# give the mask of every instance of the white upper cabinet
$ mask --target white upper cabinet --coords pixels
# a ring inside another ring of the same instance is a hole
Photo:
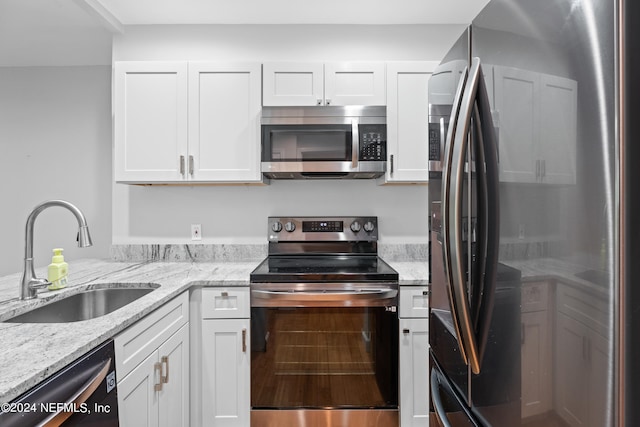
[[[540,176],[543,182],[559,184],[576,184],[576,153],[577,131],[577,81],[560,77],[542,74],[540,80],[540,117],[541,121],[540,142],[540,157],[542,161]]]
[[[294,62],[273,62],[263,64],[263,106],[270,106],[359,105],[386,105],[385,80],[385,64],[381,62],[356,62],[334,63]]]
[[[429,100],[428,96],[430,79],[434,70],[437,66],[437,62],[420,61],[422,62],[395,62],[387,63],[387,137],[388,165],[385,179],[386,183],[419,182],[427,182],[428,180]]]
[[[325,63],[325,105],[386,105],[385,78],[385,63],[381,62],[353,62],[349,63]]]
[[[260,180],[260,114],[261,110],[260,89],[260,64],[254,63],[243,64],[231,63],[189,63],[189,155],[193,157],[193,172],[189,178],[196,181],[234,181],[247,182]]]
[[[494,65],[495,124],[498,128],[500,172],[500,181],[507,182],[565,184],[575,184],[575,162],[577,138],[577,82],[566,78],[524,70]]]
[[[115,178],[117,182],[138,183],[254,182],[261,181],[260,166],[260,63],[116,62],[115,67],[114,111],[115,115]]]
[[[499,119],[498,129],[500,173],[500,180],[507,182],[536,182],[537,174],[539,130],[539,101],[540,83],[539,74],[526,70],[496,66],[494,70],[495,82],[495,96],[496,108]]]
[[[115,181],[173,181],[182,180],[180,156],[186,155],[187,149],[187,64],[183,62],[120,62],[115,64],[115,88],[114,99],[115,121]]]
[[[323,63],[301,62],[284,62],[280,63],[263,63],[263,106],[303,106],[324,105],[324,67]]]

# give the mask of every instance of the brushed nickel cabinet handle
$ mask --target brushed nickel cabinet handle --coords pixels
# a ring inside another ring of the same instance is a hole
[[[158,383],[154,384],[154,391],[161,391],[162,389],[162,365],[159,361],[154,364],[154,382],[155,382],[156,374],[159,379]]]
[[[245,353],[246,353],[247,349],[246,340],[247,331],[246,328],[243,328],[242,333],[242,352]]]
[[[229,296],[228,292],[224,291],[222,293],[221,291],[221,296],[226,298],[227,297]]]
[[[192,177],[194,174],[194,159],[193,155],[189,155],[189,173]]]
[[[161,372],[161,378],[160,376],[161,383],[165,383],[165,384],[169,382],[169,360],[168,356],[163,356],[161,359],[161,364],[165,366],[166,366],[166,373],[163,377],[162,374],[162,369]]]
[[[390,156],[390,174],[393,174],[394,172],[394,156],[392,153]]]
[[[179,170],[180,174],[184,176],[185,172],[185,157],[184,155],[180,155],[179,160]]]

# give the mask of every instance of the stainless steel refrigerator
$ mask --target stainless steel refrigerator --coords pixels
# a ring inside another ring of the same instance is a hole
[[[578,426],[599,427],[640,425],[640,407],[637,403],[640,353],[640,178],[639,40],[640,2],[604,0],[493,0],[482,10],[443,59],[429,81],[430,329],[430,426]]]

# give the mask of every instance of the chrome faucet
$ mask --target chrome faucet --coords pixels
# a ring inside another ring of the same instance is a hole
[[[33,238],[34,222],[39,213],[51,206],[58,206],[66,208],[73,213],[77,220],[79,227],[77,240],[79,247],[87,247],[92,246],[92,243],[86,220],[83,214],[77,207],[70,203],[62,200],[50,200],[37,205],[31,212],[27,218],[25,236],[25,248],[24,269],[20,286],[20,300],[36,298],[37,294],[37,289],[42,289],[51,283],[47,279],[37,278],[34,271],[33,256]]]

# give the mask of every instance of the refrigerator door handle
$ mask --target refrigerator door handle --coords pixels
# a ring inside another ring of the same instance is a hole
[[[446,234],[454,234],[447,244],[451,261],[450,300],[453,317],[457,319],[456,328],[459,334],[458,338],[466,353],[466,361],[474,374],[480,374],[480,359],[467,291],[467,282],[465,276],[465,261],[462,256],[464,254],[463,247],[463,190],[465,182],[465,161],[471,128],[471,121],[474,108],[479,81],[482,77],[479,58],[474,58],[469,74],[467,87],[462,99],[458,121],[460,128],[456,132],[452,148],[450,186],[452,193],[450,197],[452,202],[452,209],[447,209],[443,215]],[[472,238],[470,232],[468,238]],[[472,282],[471,277],[468,282]]]
[[[451,427],[449,421],[446,416],[446,412],[443,405],[440,394],[440,379],[438,374],[436,370],[432,368],[430,382],[430,386],[431,390],[430,395],[434,410],[435,415],[439,426],[444,427]]]
[[[481,364],[488,339],[494,301],[498,262],[499,246],[500,213],[499,202],[499,171],[497,143],[488,95],[479,59],[475,58],[478,62],[479,78],[476,90],[474,113],[475,134],[476,172],[478,185],[477,244],[477,257],[479,264],[471,279],[472,295],[473,319],[479,362]]]
[[[465,349],[465,343],[460,340],[461,334],[460,327],[456,311],[456,307],[453,303],[454,299],[453,288],[451,274],[452,269],[451,262],[451,228],[447,222],[448,214],[451,210],[451,183],[453,147],[456,136],[462,99],[468,77],[468,69],[465,67],[459,82],[454,99],[445,144],[442,174],[442,209],[443,233],[442,237],[443,243],[443,262],[447,288],[451,309],[452,319],[458,339],[460,354],[465,363],[468,364],[467,353]]]

